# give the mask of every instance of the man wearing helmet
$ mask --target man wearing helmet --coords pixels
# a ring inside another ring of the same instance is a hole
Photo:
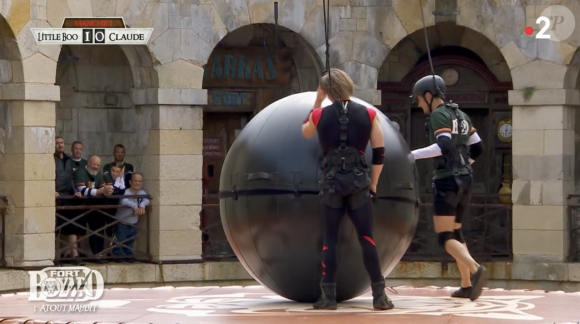
[[[417,101],[418,106],[428,115],[427,124],[429,138],[432,145],[412,151],[415,160],[430,158],[434,160],[434,175],[433,179],[434,197],[434,227],[438,237],[439,244],[451,255],[455,258],[461,273],[461,288],[452,293],[452,297],[467,298],[473,301],[480,296],[486,279],[485,268],[477,263],[470,255],[461,231],[462,218],[470,199],[472,187],[472,172],[471,165],[483,151],[481,140],[467,115],[458,108],[457,104],[444,102],[445,85],[443,79],[436,75],[429,75],[422,78],[415,83],[413,90],[413,96]]]

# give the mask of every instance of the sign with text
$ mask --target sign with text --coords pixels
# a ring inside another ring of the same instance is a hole
[[[40,45],[146,45],[153,31],[153,28],[127,28],[122,17],[116,17],[112,18],[65,18],[63,24],[63,28],[31,28],[35,42]]]
[[[221,159],[225,157],[223,145],[223,139],[220,137],[204,137],[203,142],[203,156],[208,158]]]
[[[35,311],[44,312],[56,312],[60,311],[75,312],[92,312],[96,311],[96,306],[84,303],[83,302],[100,300],[104,292],[104,281],[103,277],[99,271],[90,269],[86,267],[49,267],[38,271],[29,271],[29,284],[30,288],[28,301],[38,301],[46,303],[39,306],[35,306]]]
[[[287,84],[290,82],[290,72],[292,59],[291,52],[283,50],[277,51],[268,51],[262,47],[249,47],[242,49],[215,49],[204,68],[204,87],[220,87],[276,85]]]
[[[254,92],[237,91],[217,90],[210,90],[208,94],[208,105],[219,106],[253,106],[254,102]]]

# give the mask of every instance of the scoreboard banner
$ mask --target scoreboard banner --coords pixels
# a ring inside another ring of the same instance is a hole
[[[152,28],[127,28],[122,17],[114,18],[65,18],[63,24],[63,28],[31,28],[35,41],[40,45],[146,45],[148,42],[154,29]]]

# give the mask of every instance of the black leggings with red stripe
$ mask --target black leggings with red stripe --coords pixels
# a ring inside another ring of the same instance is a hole
[[[329,283],[334,283],[336,274],[337,264],[337,247],[340,224],[343,216],[347,212],[357,232],[359,242],[362,248],[364,264],[372,282],[380,282],[384,280],[381,271],[378,255],[372,235],[373,231],[373,207],[370,199],[361,207],[355,210],[346,209],[346,207],[337,209],[324,205],[323,210],[324,233],[323,236],[323,277],[322,282]],[[347,259],[342,261],[349,262]]]

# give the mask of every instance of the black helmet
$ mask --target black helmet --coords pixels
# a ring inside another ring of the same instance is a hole
[[[434,96],[439,95],[443,95],[446,90],[445,84],[443,80],[440,76],[436,75],[429,75],[420,79],[414,84],[412,97],[416,98],[418,95],[422,95],[428,91]]]

